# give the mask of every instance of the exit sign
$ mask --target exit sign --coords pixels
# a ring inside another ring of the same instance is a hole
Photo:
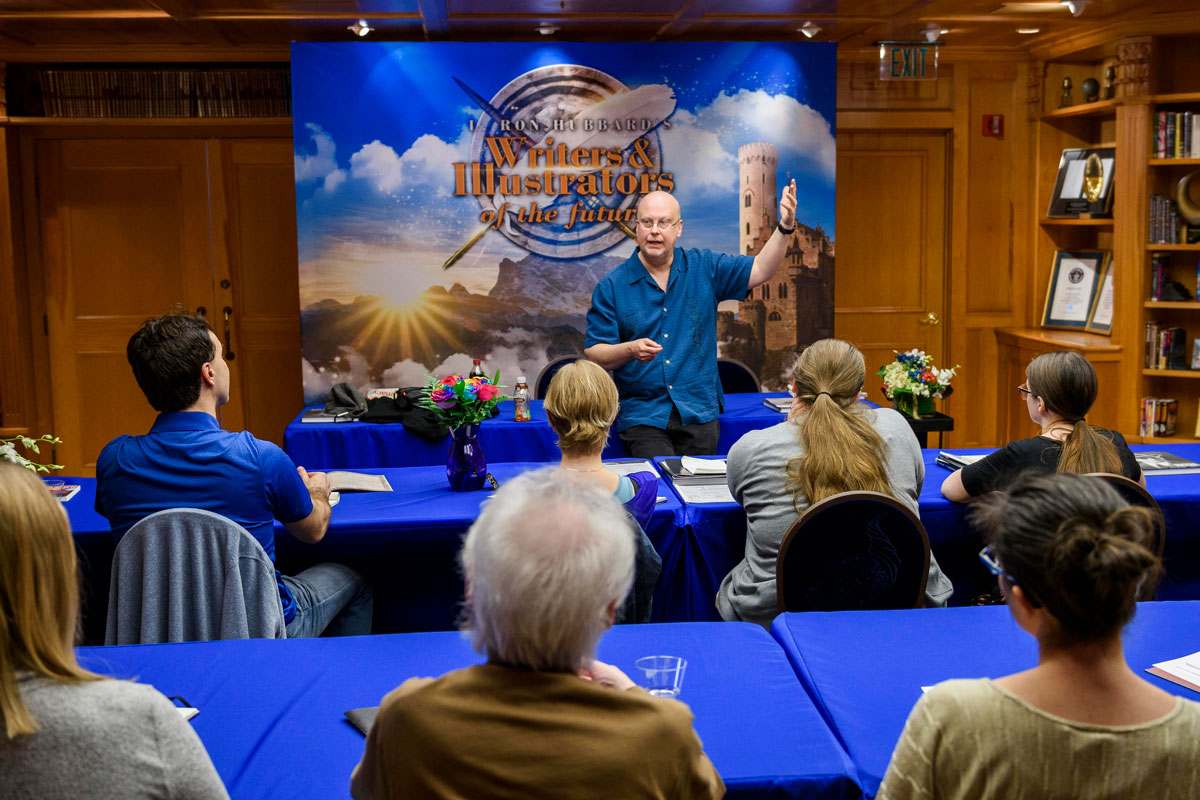
[[[879,42],[880,55],[879,80],[932,80],[937,78],[938,42]]]

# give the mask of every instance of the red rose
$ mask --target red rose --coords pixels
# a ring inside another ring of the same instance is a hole
[[[477,397],[480,401],[489,401],[495,398],[499,394],[497,387],[489,383],[478,385],[477,393],[476,391]]]

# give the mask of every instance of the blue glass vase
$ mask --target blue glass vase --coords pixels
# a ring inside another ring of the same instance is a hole
[[[455,491],[474,491],[483,488],[487,471],[486,460],[478,438],[479,424],[465,424],[451,432],[452,440],[446,470],[450,488]]]

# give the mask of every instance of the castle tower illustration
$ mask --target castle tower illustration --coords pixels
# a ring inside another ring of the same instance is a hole
[[[784,388],[786,382],[779,377],[796,352],[816,340],[833,336],[833,273],[836,247],[820,226],[812,227],[797,220],[795,233],[790,237],[783,265],[770,281],[755,289],[739,304],[736,322],[731,314],[718,321],[718,338],[728,342],[731,356],[744,361],[759,372],[764,384],[775,389]],[[778,151],[774,144],[760,142],[743,145],[738,151],[739,175],[739,251],[746,255],[757,255],[776,229],[779,197],[777,185]]]
[[[778,157],[776,145],[766,143],[751,143],[738,148],[740,202],[739,207],[740,254],[756,255],[777,223],[777,201],[776,176]]]

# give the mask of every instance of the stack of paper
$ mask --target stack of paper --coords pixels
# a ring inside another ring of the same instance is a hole
[[[1157,663],[1145,671],[1200,693],[1200,651],[1184,657]]]
[[[986,457],[987,454],[957,454],[944,451],[939,451],[936,461],[937,464],[952,470],[957,470],[974,463]]]

